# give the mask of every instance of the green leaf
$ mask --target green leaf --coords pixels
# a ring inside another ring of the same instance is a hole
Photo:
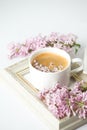
[[[75,43],[75,46],[79,48],[81,47],[81,45],[77,43]]]
[[[82,46],[80,44],[76,43],[74,44],[75,50],[75,55],[78,51],[78,49]]]
[[[75,48],[75,54],[79,51],[77,50],[79,49]]]

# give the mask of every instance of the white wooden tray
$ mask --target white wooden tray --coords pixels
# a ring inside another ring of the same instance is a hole
[[[38,96],[38,90],[35,88],[34,87],[30,82],[29,78],[28,77],[29,74],[28,59],[26,59],[22,61],[10,66],[5,69],[6,73],[8,73],[7,80],[9,79],[9,82],[11,79],[11,83],[14,79],[15,81],[15,85],[16,89],[18,86],[19,91],[24,90],[22,91],[22,95],[23,95],[25,99],[28,103],[32,111],[36,113],[34,114],[38,114],[36,115],[39,116],[40,120],[42,120],[44,124],[48,127],[48,130],[74,130],[79,127],[85,124],[86,122],[87,124],[87,119],[83,120],[85,119],[80,119],[77,117],[73,117],[67,118],[67,117],[63,119],[59,120],[54,117],[52,113],[48,110],[44,103],[38,99],[37,94]],[[27,79],[26,77],[27,74]]]

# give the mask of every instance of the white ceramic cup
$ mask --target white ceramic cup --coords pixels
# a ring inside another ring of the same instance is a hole
[[[45,88],[49,88],[53,86],[58,82],[63,85],[67,85],[67,86],[69,85],[70,77],[71,73],[78,72],[82,70],[83,68],[83,64],[81,59],[79,58],[77,58],[71,59],[69,54],[65,51],[57,48],[53,48],[49,47],[50,48],[45,48],[39,49],[35,51],[30,55],[29,60],[29,64],[30,76],[30,80],[32,84],[36,88],[39,90],[41,90]],[[59,73],[59,71],[55,72],[43,72],[37,69],[32,66],[32,60],[38,55],[42,53],[46,53],[44,52],[48,52],[57,54],[67,59],[68,63],[66,67],[65,67],[63,71],[62,69]],[[80,66],[78,68],[71,70],[71,64],[73,63],[78,63]]]

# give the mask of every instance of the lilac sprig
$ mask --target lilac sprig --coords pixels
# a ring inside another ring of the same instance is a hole
[[[28,39],[22,44],[23,43],[14,43],[14,42],[10,44],[9,45],[9,53],[8,55],[10,59],[21,56],[23,57],[29,55],[34,51],[40,48],[51,47],[56,47],[60,49],[62,49],[68,52],[70,52],[71,51],[73,47],[75,47],[75,51],[77,52],[79,47],[80,47],[80,44],[77,44],[77,36],[73,34],[61,35],[58,33],[54,33],[56,32],[52,33],[46,36],[42,36],[41,34],[36,37]]]
[[[53,87],[49,89],[44,89],[44,90],[39,92],[39,97],[47,106],[49,110],[53,113],[56,118],[61,119],[62,119],[67,116],[69,117],[72,116],[78,116],[80,118],[85,118],[83,119],[87,118],[87,90],[83,91],[82,90],[82,85],[84,88],[84,84],[86,84],[82,81],[77,83],[76,83],[73,88],[74,89],[70,89],[66,86],[62,86],[58,83]],[[87,86],[86,87],[87,89]]]

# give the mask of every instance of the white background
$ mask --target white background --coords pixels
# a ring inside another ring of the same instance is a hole
[[[48,34],[52,32],[58,32],[66,34],[70,32],[76,34],[81,42],[81,44],[85,44],[86,46],[87,40],[87,0],[0,0],[0,69],[2,69],[15,62],[19,60],[18,58],[10,61],[7,56],[8,53],[7,48],[8,44],[13,41],[16,42],[23,42],[29,37],[38,35],[40,33],[44,34]],[[1,83],[0,88],[0,130],[20,130],[18,129],[25,130],[36,130],[34,129],[41,130],[48,130],[48,128],[42,124],[42,122],[32,113],[30,111],[26,104],[20,97],[17,93],[11,90],[9,86],[5,86],[7,85],[5,83]],[[87,129],[87,125],[83,127],[79,128],[79,130],[86,129]]]

